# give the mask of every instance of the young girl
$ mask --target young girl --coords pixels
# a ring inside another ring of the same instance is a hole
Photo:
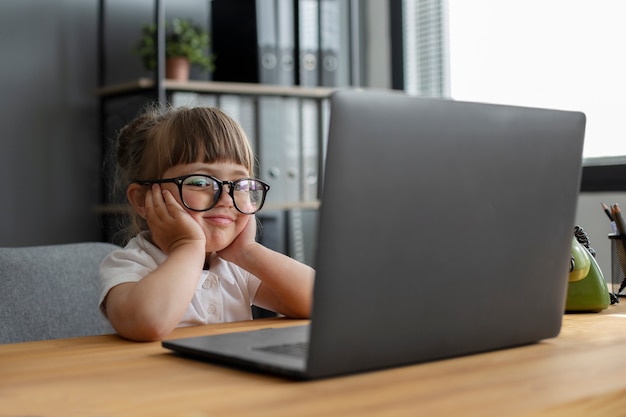
[[[263,204],[269,185],[253,178],[254,156],[244,132],[236,122],[217,108],[175,108],[163,112],[153,109],[128,124],[119,134],[117,152],[119,179],[127,186],[126,195],[133,209],[132,220],[134,236],[124,248],[110,254],[101,265],[101,292],[100,307],[120,336],[137,341],[157,341],[168,335],[175,327],[211,323],[252,319],[251,304],[294,318],[306,318],[310,314],[314,270],[305,265],[261,245],[255,241],[256,221],[254,214]]]

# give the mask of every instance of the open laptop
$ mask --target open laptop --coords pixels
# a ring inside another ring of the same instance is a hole
[[[581,168],[585,118],[583,113],[421,98],[395,92],[337,91],[331,98],[329,136],[320,211],[313,312],[310,325],[164,341],[162,346],[191,357],[271,372],[297,378],[312,379],[394,367],[527,344],[556,336],[560,330],[566,295],[570,254]],[[290,345],[304,347],[302,357],[287,350]]]

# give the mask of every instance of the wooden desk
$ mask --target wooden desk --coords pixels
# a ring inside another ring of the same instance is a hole
[[[0,416],[166,416],[170,417],[229,416],[401,416],[601,416],[626,415],[626,299],[620,304],[598,314],[565,315],[561,336],[534,345],[377,372],[310,382],[299,382],[227,368],[177,357],[161,347],[160,343],[138,343],[125,341],[114,335],[4,345],[0,345]],[[178,329],[171,338],[304,323],[299,321],[268,319],[257,321]]]

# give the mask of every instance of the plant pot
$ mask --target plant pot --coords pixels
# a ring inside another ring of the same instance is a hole
[[[183,57],[175,57],[166,59],[165,78],[180,81],[188,81],[189,77],[190,69],[190,63],[188,59]]]

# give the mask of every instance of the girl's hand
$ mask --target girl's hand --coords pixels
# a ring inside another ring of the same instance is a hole
[[[162,190],[159,184],[153,184],[151,190],[146,193],[145,204],[145,214],[147,223],[150,230],[153,242],[164,252],[168,254],[180,247],[189,244],[194,244],[201,245],[204,249],[206,238],[204,232],[199,224],[189,215],[168,190]]]
[[[230,245],[217,253],[222,259],[238,264],[237,258],[239,260],[252,245],[256,245],[256,217],[253,215],[246,215],[247,223],[240,233],[233,241]]]

